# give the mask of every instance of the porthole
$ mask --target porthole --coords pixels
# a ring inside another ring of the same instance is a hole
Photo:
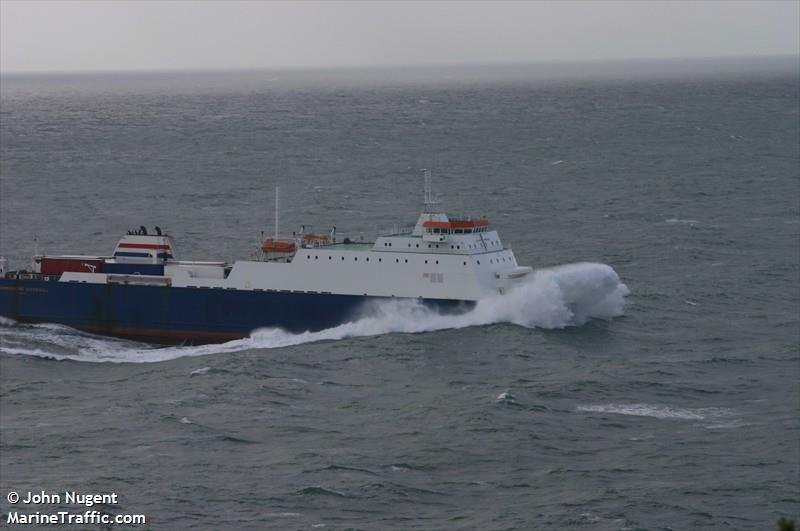
[[[358,261],[358,257],[354,257],[354,261]]]
[[[307,255],[307,259],[310,259],[310,255]]]
[[[439,261],[437,260],[434,262],[437,264],[439,264]]]
[[[328,256],[329,260],[332,260],[332,256],[328,255],[330,256]]]
[[[369,262],[369,257],[368,258],[367,256],[366,261]]]
[[[466,260],[465,262],[464,260],[463,265],[466,266],[467,264]]]
[[[345,259],[344,255],[343,257],[342,255],[341,260],[344,261]]]
[[[416,244],[416,248],[419,248],[419,244]]]
[[[399,263],[399,259],[396,259],[396,263]]]
[[[480,261],[478,259],[477,264],[480,265]]]
[[[411,245],[411,244],[409,243],[407,244],[410,249]]]
[[[428,248],[431,248],[431,244],[428,244]]]
[[[428,260],[425,260],[424,263],[427,264],[428,264]]]
[[[408,263],[408,260],[406,259],[403,261],[406,263]]]
[[[315,260],[318,260],[318,255],[315,255]]]
[[[380,262],[382,262],[382,259],[380,258],[377,260]]]

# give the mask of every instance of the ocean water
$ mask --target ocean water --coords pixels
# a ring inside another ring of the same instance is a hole
[[[440,316],[405,303],[375,307],[363,320],[318,333],[293,335],[277,330],[259,330],[247,339],[216,346],[164,348],[83,334],[58,326],[0,322],[0,501],[5,522],[8,491],[116,492],[121,500],[109,512],[147,514],[147,529],[585,529],[589,530],[772,529],[780,516],[800,516],[800,85],[795,61],[715,69],[712,62],[682,72],[678,67],[585,72],[531,67],[488,70],[363,71],[3,76],[0,85],[0,251],[14,268],[27,267],[33,252],[104,254],[131,227],[161,225],[175,235],[181,259],[247,259],[272,227],[274,186],[281,186],[281,226],[286,230],[309,224],[364,238],[414,222],[422,204],[422,168],[433,170],[435,194],[448,212],[488,215],[521,264],[549,269],[511,297],[483,302],[468,316]],[[594,296],[602,285],[613,285],[613,298]]]

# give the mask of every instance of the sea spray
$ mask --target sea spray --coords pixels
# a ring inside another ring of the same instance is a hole
[[[313,342],[396,333],[416,333],[500,323],[510,323],[525,327],[550,329],[581,325],[594,318],[609,319],[622,315],[628,290],[611,266],[595,263],[575,263],[535,271],[527,282],[504,294],[495,294],[479,301],[473,309],[462,314],[441,314],[416,300],[383,300],[367,303],[357,320],[324,330],[294,334],[281,329],[273,328],[255,330],[249,337],[222,344],[159,348],[112,339],[102,339],[60,326],[46,325],[25,327],[3,323],[0,332],[4,336],[23,333],[35,335],[38,342],[53,345],[52,352],[20,348],[5,341],[0,349],[4,353],[29,355],[94,362],[157,362],[181,357],[233,352],[245,350],[278,348]]]

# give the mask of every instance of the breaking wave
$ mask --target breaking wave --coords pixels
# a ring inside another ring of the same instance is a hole
[[[669,406],[646,404],[602,404],[600,405],[587,405],[579,406],[575,409],[580,412],[613,414],[633,416],[650,417],[661,419],[700,420],[714,419],[733,415],[730,410],[718,408],[674,408]]]
[[[463,314],[441,314],[414,300],[382,301],[367,305],[359,319],[326,330],[295,334],[276,328],[255,330],[249,337],[222,344],[161,348],[129,341],[101,338],[58,325],[18,325],[0,322],[1,353],[29,355],[60,359],[96,362],[159,362],[180,357],[292,346],[305,343],[356,337],[366,337],[394,333],[417,333],[509,322],[523,327],[551,329],[582,325],[591,319],[610,319],[622,315],[628,289],[609,265],[594,263],[575,263],[535,271],[530,280],[505,294],[491,296],[479,301],[473,309]]]

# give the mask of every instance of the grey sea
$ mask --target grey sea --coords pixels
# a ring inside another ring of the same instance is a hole
[[[338,329],[297,335],[267,329],[230,344],[166,348],[85,334],[54,324],[0,323],[0,486],[3,526],[16,529],[8,514],[84,512],[88,507],[64,502],[44,505],[9,503],[9,492],[117,494],[117,502],[89,507],[113,514],[145,514],[147,524],[109,528],[168,530],[346,529],[451,530],[569,529],[614,530],[775,529],[778,518],[800,516],[800,89],[796,57],[763,60],[325,71],[3,75],[0,105],[0,252],[14,269],[29,267],[33,252],[107,255],[124,232],[139,225],[168,227],[181,259],[249,259],[272,227],[274,186],[281,188],[281,226],[290,231],[302,224],[330,227],[359,240],[414,223],[422,205],[422,169],[432,170],[434,194],[448,212],[487,215],[521,264],[542,268],[573,263],[578,276],[611,267],[630,292],[612,317],[578,324],[566,319],[560,293],[541,288],[459,319],[442,319],[412,307],[381,311]],[[75,524],[66,529],[99,529],[96,524]]]

